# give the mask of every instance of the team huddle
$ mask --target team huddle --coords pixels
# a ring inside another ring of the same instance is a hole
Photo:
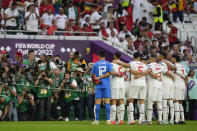
[[[111,63],[105,61],[105,52],[101,51],[99,54],[101,60],[94,64],[91,73],[97,77],[94,79],[101,81],[100,83],[95,86],[95,114],[96,120],[91,124],[99,124],[99,119],[100,105],[103,98],[105,99],[107,118],[107,124],[116,124],[116,117],[118,120],[118,124],[124,124],[123,120],[124,120],[125,107],[124,103],[126,98],[127,104],[127,112],[128,124],[136,124],[134,117],[134,100],[137,100],[138,104],[139,114],[139,119],[137,124],[152,124],[153,103],[157,105],[157,109],[158,119],[157,117],[158,124],[168,124],[168,116],[170,116],[170,124],[185,124],[184,111],[182,104],[182,100],[184,100],[186,92],[186,86],[187,74],[184,66],[179,63],[179,56],[175,55],[172,56],[171,60],[166,60],[167,54],[165,53],[161,53],[157,56],[150,56],[148,60],[141,57],[141,54],[137,52],[133,54],[134,60],[129,63],[130,64],[120,61],[121,55],[118,51],[114,55],[114,61]],[[170,112],[170,115],[167,113]]]

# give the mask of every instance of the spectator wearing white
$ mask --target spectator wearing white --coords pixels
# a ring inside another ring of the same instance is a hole
[[[104,6],[104,18],[107,18],[108,7],[113,6],[112,3],[113,5],[114,0],[103,0]]]
[[[134,4],[133,11],[133,22],[136,22],[136,20],[140,21],[142,17],[143,8],[141,7],[145,6],[143,4],[143,0],[132,0],[131,3],[133,6]]]
[[[16,8],[16,3],[13,3],[11,7],[5,10],[4,15],[4,19],[6,22],[6,29],[9,30],[17,30],[18,29],[17,24],[17,20],[19,17],[19,13],[17,9]],[[16,33],[8,32],[8,34],[14,34]]]
[[[124,30],[120,31],[119,36],[119,38],[121,42],[125,40],[125,37],[127,34],[131,36],[132,40],[134,37],[131,33],[132,32],[128,31],[128,27],[125,25],[124,24],[123,29]]]
[[[34,5],[31,5],[27,8],[30,8],[27,10],[29,11],[25,13],[26,26],[26,30],[31,31],[38,31],[38,23],[40,16],[39,18],[39,14],[40,13],[36,12],[35,7]],[[36,34],[36,32],[31,32],[33,33],[29,33],[32,34]]]
[[[125,35],[125,40],[124,41],[120,43],[120,45],[124,50],[128,50],[128,45],[132,44],[129,42],[132,42],[132,39],[130,35],[128,34]],[[134,50],[133,46],[131,50],[134,51]]]
[[[118,32],[116,28],[114,28],[114,24],[115,23],[111,22],[110,21],[109,26],[106,30],[109,35],[111,35],[112,30],[114,32],[116,37],[118,37]]]
[[[55,17],[57,27],[59,31],[65,31],[66,26],[67,22],[67,17],[64,13],[64,9],[63,8],[59,8],[59,14],[56,14]]]
[[[92,13],[90,17],[90,22],[92,26],[93,30],[93,31],[98,33],[100,29],[100,25],[99,22],[101,18],[101,17],[97,11],[95,7],[93,7],[91,8],[92,12]]]
[[[154,21],[153,17],[150,16],[150,13],[153,12],[154,12],[154,7],[151,3],[151,0],[144,0],[144,3],[142,7],[143,12],[142,13],[142,17],[146,17],[147,18],[147,22],[150,23],[154,23]]]
[[[27,12],[30,5],[34,5],[34,0],[27,0],[25,3],[25,12]]]
[[[192,49],[193,51],[192,47],[193,48],[191,44],[192,44],[192,42],[188,40],[184,42],[186,43],[184,45],[180,47],[182,55],[184,53],[182,52],[186,49],[188,52],[188,53],[192,55]]]
[[[110,35],[108,39],[109,39],[110,43],[111,43],[113,44],[111,45],[116,44],[114,45],[119,44],[119,40],[115,35],[115,33],[112,29],[111,34],[107,33]]]
[[[48,13],[44,13],[41,18],[41,26],[43,24],[44,27],[47,28],[51,26],[52,26],[54,18],[54,14],[53,16],[52,11],[50,8],[47,12]]]
[[[86,14],[82,20],[80,22],[81,25],[80,25],[82,29],[83,27],[84,26],[82,25],[87,24],[89,28],[90,24],[90,15]]]

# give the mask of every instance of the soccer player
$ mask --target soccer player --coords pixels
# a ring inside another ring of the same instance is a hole
[[[170,124],[174,124],[174,106],[173,102],[174,96],[174,80],[173,82],[174,78],[173,73],[171,67],[168,67],[166,63],[164,62],[167,62],[172,65],[174,65],[171,62],[166,60],[167,54],[165,53],[160,53],[158,57],[158,61],[159,60],[161,65],[163,66],[165,74],[163,76],[163,98],[162,102],[163,112],[163,123],[161,124],[168,124],[168,116],[167,112],[169,108],[170,106]],[[169,107],[168,106],[169,104]]]
[[[99,54],[100,60],[94,64],[92,69],[91,72],[92,75],[95,76],[95,80],[100,81],[95,87],[95,101],[96,107],[95,105],[96,120],[91,124],[97,124],[98,126],[99,122],[100,106],[103,97],[105,99],[106,109],[107,119],[106,124],[111,124],[110,119],[110,101],[111,95],[110,80],[109,76],[112,74],[118,76],[118,72],[117,74],[113,69],[112,64],[106,61],[105,58],[105,53],[104,51],[100,51]]]
[[[182,101],[184,100],[186,91],[186,87],[185,80],[187,79],[187,75],[186,70],[184,66],[178,63],[179,61],[179,56],[177,55],[173,55],[171,59],[171,62],[175,65],[169,64],[167,61],[166,64],[173,69],[175,73],[174,74],[174,100],[175,120],[174,124],[185,124],[184,111],[184,109],[182,105]],[[179,122],[180,117],[181,117],[181,121]]]
[[[116,112],[117,112],[119,116],[118,119],[118,124],[120,125],[124,124],[123,119],[124,121],[124,115],[125,107],[124,103],[125,95],[125,86],[124,77],[125,71],[124,67],[121,66],[117,64],[113,63],[112,62],[113,68],[115,71],[116,72],[120,74],[118,75],[122,77],[112,76],[111,83],[111,92],[112,98],[110,111],[112,116],[111,117],[111,124],[116,124]],[[114,55],[114,60],[119,61],[120,61],[121,54],[120,52],[116,52]],[[117,106],[118,110],[116,109],[117,101],[119,106]]]
[[[153,107],[153,103],[155,102],[157,103],[158,119],[158,124],[161,124],[162,120],[162,89],[163,85],[162,84],[162,78],[163,68],[160,64],[156,63],[156,56],[151,55],[149,59],[150,64],[148,66],[149,69],[151,69],[151,72],[149,74],[148,81],[149,85],[148,92],[148,101],[147,114],[147,118],[148,124],[152,124],[152,117]]]
[[[133,102],[134,104],[134,99],[139,99],[140,101],[140,118],[139,123],[140,125],[143,120],[144,122],[144,101],[146,97],[146,80],[145,75],[149,73],[147,70],[147,66],[141,62],[140,63],[141,55],[139,52],[135,52],[133,56],[134,57],[134,61],[129,64],[117,61],[115,62],[118,64],[127,68],[130,68],[131,76],[131,87],[128,92],[129,92],[129,105],[127,109],[127,112],[129,112],[128,120],[128,124],[135,124],[134,115],[134,107]]]

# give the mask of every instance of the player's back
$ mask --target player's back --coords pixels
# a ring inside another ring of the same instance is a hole
[[[92,74],[95,74],[97,78],[98,77],[105,75],[107,73],[112,71],[113,69],[111,63],[108,62],[104,60],[101,60],[97,62],[93,65]],[[102,83],[103,84],[97,85],[96,86],[96,87],[105,88],[110,88],[110,79],[109,77],[105,77],[107,78],[100,79]]]
[[[150,64],[149,63],[148,68],[151,68],[153,73],[158,75],[160,78],[161,79],[162,78],[162,74],[164,70],[163,71],[163,67],[159,64],[155,62]],[[157,79],[156,79],[149,75],[149,87],[163,88],[162,87],[162,82]]]
[[[114,71],[118,73],[124,75],[122,77],[112,76],[111,83],[112,88],[115,88],[118,87],[116,88],[123,87],[119,85],[123,85],[125,83],[124,78],[125,70],[126,72],[125,68],[117,64],[113,63],[112,64]]]
[[[144,72],[147,70],[147,66],[143,63],[139,61],[134,61],[131,65],[131,69],[135,71]],[[143,76],[137,79],[134,78],[135,75],[132,75],[132,85],[135,86],[146,86],[146,76]]]
[[[182,65],[177,63],[176,65],[175,63],[176,69],[176,73],[174,75],[175,78],[174,83],[175,87],[179,88],[183,88],[184,90],[185,86],[185,82],[184,79],[187,74],[186,73],[185,67]]]

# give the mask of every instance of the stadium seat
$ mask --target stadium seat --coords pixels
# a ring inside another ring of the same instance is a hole
[[[183,24],[181,23],[174,23],[174,27],[175,25],[178,29],[182,30],[183,28]]]
[[[188,38],[188,32],[183,30],[180,31],[181,35],[180,34],[181,38],[180,40],[183,42],[187,40]]]
[[[193,38],[191,37],[196,37],[197,39],[197,31],[189,31],[188,34],[189,39]]]
[[[194,29],[194,28],[193,24],[189,23],[185,23],[184,26],[184,30],[187,31],[193,31]]]
[[[191,20],[193,24],[197,24],[197,16],[193,16],[192,18],[191,16]]]
[[[186,23],[190,23],[191,22],[191,18],[188,16],[184,16],[184,22]]]

